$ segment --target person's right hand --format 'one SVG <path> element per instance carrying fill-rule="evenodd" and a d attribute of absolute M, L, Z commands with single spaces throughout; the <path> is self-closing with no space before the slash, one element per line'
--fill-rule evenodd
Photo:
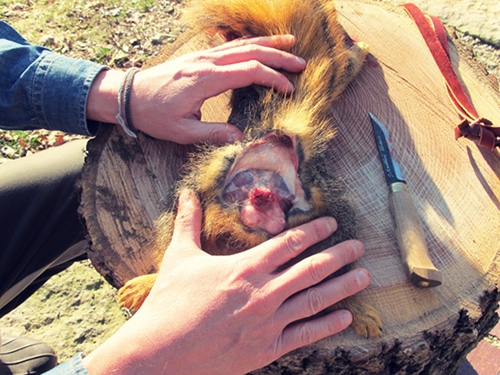
<path fill-rule="evenodd" d="M 333 218 L 322 218 L 289 230 L 248 251 L 228 256 L 211 256 L 200 249 L 201 207 L 194 193 L 186 191 L 181 194 L 173 239 L 165 254 L 158 278 L 150 294 L 138 312 L 108 341 L 83 360 L 90 374 L 204 374 L 231 375 L 242 374 L 264 366 L 290 351 L 339 332 L 350 325 L 352 317 L 348 311 L 342 310 L 308 320 L 304 320 L 345 298 L 362 290 L 370 283 L 369 273 L 363 269 L 356 269 L 336 278 L 323 281 L 329 275 L 363 255 L 363 246 L 358 240 L 347 241 L 313 255 L 282 271 L 277 269 L 309 247 L 331 235 L 337 228 Z"/>

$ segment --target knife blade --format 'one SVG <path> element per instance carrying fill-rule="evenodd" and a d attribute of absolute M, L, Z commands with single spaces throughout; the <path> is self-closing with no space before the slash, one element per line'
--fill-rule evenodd
<path fill-rule="evenodd" d="M 403 264 L 411 283 L 419 287 L 435 287 L 442 284 L 442 273 L 434 265 L 430 257 L 421 220 L 408 188 L 406 181 L 403 177 L 399 163 L 396 159 L 396 155 L 389 132 L 385 125 L 371 113 L 369 115 L 373 128 L 376 143 L 389 189 L 389 202 L 391 214 L 395 225 L 395 233 Z"/>

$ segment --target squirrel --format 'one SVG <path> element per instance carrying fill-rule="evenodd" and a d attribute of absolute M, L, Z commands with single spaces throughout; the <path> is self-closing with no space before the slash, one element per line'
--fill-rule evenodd
<path fill-rule="evenodd" d="M 199 32 L 220 33 L 227 40 L 243 37 L 291 34 L 298 40 L 290 52 L 307 60 L 307 67 L 301 74 L 285 73 L 296 89 L 292 95 L 285 95 L 268 88 L 255 85 L 233 91 L 230 104 L 231 112 L 228 122 L 238 127 L 244 134 L 244 141 L 223 146 L 205 146 L 190 159 L 186 166 L 186 173 L 175 189 L 190 189 L 198 194 L 203 210 L 201 241 L 202 247 L 207 253 L 221 255 L 239 252 L 253 247 L 281 232 L 321 216 L 331 216 L 337 219 L 338 229 L 331 237 L 306 250 L 302 258 L 340 242 L 355 237 L 355 214 L 341 179 L 333 175 L 328 166 L 326 152 L 330 140 L 336 135 L 329 116 L 330 107 L 360 70 L 368 52 L 365 44 L 352 41 L 337 20 L 334 2 L 327 0 L 196 0 L 188 8 L 186 24 Z M 368 338 L 381 335 L 381 320 L 377 311 L 353 296 L 332 308 L 346 308 L 353 314 L 353 327 L 358 334 Z M 118 292 L 119 305 L 135 312 L 145 299 L 156 278 L 155 274 L 139 276 L 127 282 Z M 158 269 L 173 230 L 175 211 L 174 207 L 157 220 L 156 252 Z M 331 277 L 349 270 L 348 265 Z"/>

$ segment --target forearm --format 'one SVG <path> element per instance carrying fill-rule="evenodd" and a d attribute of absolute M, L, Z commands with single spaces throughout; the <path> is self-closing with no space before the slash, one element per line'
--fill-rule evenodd
<path fill-rule="evenodd" d="M 87 118 L 91 120 L 107 123 L 117 123 L 117 119 L 116 117 L 119 112 L 118 103 L 118 96 L 119 88 L 125 74 L 125 72 L 117 70 L 106 70 L 99 73 L 93 82 L 88 97 L 86 110 Z"/>
<path fill-rule="evenodd" d="M 114 374 L 126 375 L 143 374 L 181 374 L 177 371 L 172 371 L 172 366 L 168 365 L 169 361 L 166 352 L 172 344 L 166 344 L 169 340 L 170 332 L 165 330 L 162 334 L 162 339 L 158 340 L 150 330 L 151 327 L 143 321 L 141 322 L 127 321 L 116 333 L 83 359 L 83 363 L 89 375 Z M 133 316 L 132 320 L 137 319 Z"/>

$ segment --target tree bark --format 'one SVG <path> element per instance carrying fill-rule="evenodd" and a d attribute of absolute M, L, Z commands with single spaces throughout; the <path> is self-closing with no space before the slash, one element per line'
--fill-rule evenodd
<path fill-rule="evenodd" d="M 339 1 L 337 7 L 340 21 L 352 38 L 368 43 L 371 53 L 362 71 L 332 108 L 332 124 L 339 133 L 330 146 L 331 168 L 349 187 L 359 223 L 359 239 L 365 243 L 366 252 L 359 265 L 369 269 L 372 275 L 372 285 L 359 296 L 376 308 L 382 316 L 384 332 L 380 339 L 363 339 L 348 330 L 285 356 L 253 374 L 431 374 L 455 373 L 462 360 L 498 321 L 498 285 L 500 281 L 500 154 L 484 151 L 468 140 L 454 140 L 454 128 L 460 121 L 448 98 L 443 79 L 413 21 L 402 9 L 381 7 L 368 1 Z M 171 205 L 170 189 L 178 177 L 189 148 L 155 140 L 142 135 L 135 140 L 123 135 L 119 127 L 108 127 L 91 142 L 83 179 L 82 210 L 93 246 L 89 255 L 97 269 L 114 287 L 119 287 L 130 278 L 153 271 L 148 243 L 152 238 L 155 218 Z M 443 284 L 437 288 L 419 289 L 410 284 L 402 266 L 388 204 L 388 191 L 367 113 L 372 112 L 387 123 L 408 185 L 422 220 L 431 258 L 443 275 Z M 500 125 L 500 95 L 490 78 L 472 60 L 470 52 L 455 41 L 450 44 L 452 62 L 480 115 Z M 166 50 L 157 61 L 218 43 L 204 36 L 186 34 L 173 49 Z M 209 101 L 204 108 L 204 117 L 225 121 L 228 113 L 226 96 Z"/>

